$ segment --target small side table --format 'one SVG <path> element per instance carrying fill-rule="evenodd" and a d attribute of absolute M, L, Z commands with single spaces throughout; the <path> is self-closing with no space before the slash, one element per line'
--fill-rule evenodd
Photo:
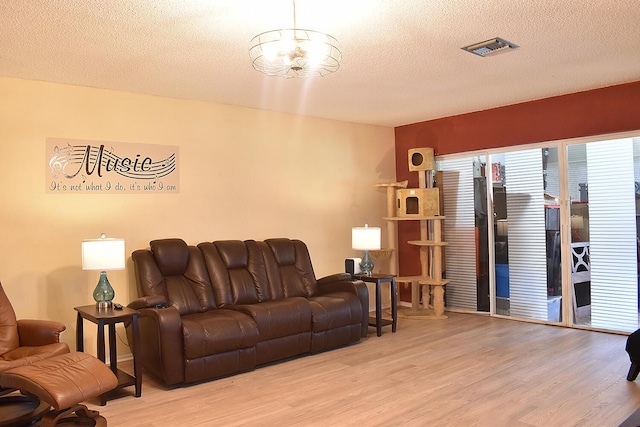
<path fill-rule="evenodd" d="M 397 289 L 394 275 L 382 274 L 373 274 L 370 276 L 357 274 L 352 276 L 355 279 L 362 280 L 362 281 L 376 284 L 376 318 L 369 317 L 369 326 L 375 326 L 377 330 L 377 336 L 381 336 L 381 330 L 383 326 L 391 325 L 393 334 L 396 332 L 397 322 Z M 385 319 L 382 316 L 382 305 L 381 284 L 386 282 L 390 283 L 391 301 L 391 320 Z"/>
<path fill-rule="evenodd" d="M 98 309 L 95 304 L 73 308 L 77 311 L 76 347 L 81 353 L 84 349 L 84 345 L 83 320 L 86 319 L 98 325 L 97 336 L 97 356 L 105 364 L 105 339 L 104 326 L 108 325 L 109 331 L 110 367 L 118 379 L 118 385 L 115 389 L 135 385 L 135 397 L 141 397 L 142 377 L 139 362 L 139 342 L 138 314 L 136 310 L 125 307 L 118 311 L 112 307 L 107 309 Z M 132 351 L 133 359 L 134 375 L 132 376 L 122 371 L 117 368 L 116 334 L 115 325 L 118 323 L 127 323 L 132 322 L 133 334 L 133 346 Z M 107 394 L 100 395 L 101 404 L 103 407 L 108 399 Z"/>

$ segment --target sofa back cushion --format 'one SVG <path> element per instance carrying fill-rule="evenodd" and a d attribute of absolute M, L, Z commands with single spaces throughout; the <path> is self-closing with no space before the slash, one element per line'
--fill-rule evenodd
<path fill-rule="evenodd" d="M 16 349 L 19 345 L 19 340 L 16 316 L 11 304 L 0 283 L 0 356 L 12 350 Z"/>
<path fill-rule="evenodd" d="M 188 246 L 182 239 L 162 239 L 150 241 L 150 250 L 137 250 L 132 255 L 136 271 L 136 279 L 139 295 L 144 296 L 160 295 L 165 297 L 169 304 L 177 308 L 181 315 L 207 311 L 216 307 L 215 297 L 201 252 L 195 246 Z"/>
<path fill-rule="evenodd" d="M 317 293 L 317 284 L 310 257 L 307 246 L 301 240 L 292 240 L 285 238 L 279 238 L 275 239 L 268 239 L 264 242 L 270 250 L 265 252 L 265 259 L 272 291 L 277 298 L 286 297 L 299 296 L 308 297 Z"/>
<path fill-rule="evenodd" d="M 268 284 L 263 253 L 258 242 L 253 241 L 225 240 L 226 241 L 204 242 L 197 246 L 202 252 L 206 266 L 210 276 L 218 306 L 223 307 L 227 305 L 252 304 L 272 299 Z"/>

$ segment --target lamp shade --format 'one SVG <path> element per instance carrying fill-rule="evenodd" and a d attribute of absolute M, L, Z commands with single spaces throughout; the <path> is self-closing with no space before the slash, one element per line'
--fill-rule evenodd
<path fill-rule="evenodd" d="M 85 240 L 82 241 L 82 270 L 120 270 L 125 268 L 125 246 L 124 239 L 115 239 L 105 238 Z"/>
<path fill-rule="evenodd" d="M 358 250 L 379 250 L 381 247 L 381 231 L 380 227 L 369 227 L 366 223 L 364 227 L 352 227 L 352 248 Z"/>

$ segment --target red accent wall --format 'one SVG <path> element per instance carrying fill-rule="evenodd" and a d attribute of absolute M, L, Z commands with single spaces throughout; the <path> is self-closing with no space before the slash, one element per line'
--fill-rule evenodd
<path fill-rule="evenodd" d="M 395 129 L 396 169 L 397 181 L 409 180 L 409 187 L 418 187 L 418 173 L 408 171 L 408 150 L 412 148 L 433 147 L 436 155 L 449 154 L 477 150 L 510 146 L 636 130 L 640 130 L 640 81 L 630 83 L 523 103 L 401 126 Z M 417 247 L 405 244 L 407 240 L 419 239 L 419 221 L 398 221 L 399 275 L 420 275 L 420 265 Z M 402 300 L 410 300 L 409 290 L 401 290 Z"/>

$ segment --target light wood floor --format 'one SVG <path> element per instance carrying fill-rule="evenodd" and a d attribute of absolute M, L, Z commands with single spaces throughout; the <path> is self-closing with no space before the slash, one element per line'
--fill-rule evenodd
<path fill-rule="evenodd" d="M 617 426 L 640 406 L 640 383 L 625 381 L 629 360 L 624 348 L 626 336 L 567 329 L 467 314 L 449 313 L 450 319 L 433 321 L 400 318 L 396 334 L 387 327 L 379 338 L 371 327 L 369 336 L 357 344 L 320 354 L 290 360 L 231 377 L 184 387 L 166 388 L 150 377 L 145 377 L 141 397 L 137 399 L 129 395 L 110 401 L 102 408 L 93 400 L 86 402 L 90 408 L 99 410 L 111 427 L 212 426 L 525 426 Z M 119 364 L 127 370 L 129 362 Z"/>

